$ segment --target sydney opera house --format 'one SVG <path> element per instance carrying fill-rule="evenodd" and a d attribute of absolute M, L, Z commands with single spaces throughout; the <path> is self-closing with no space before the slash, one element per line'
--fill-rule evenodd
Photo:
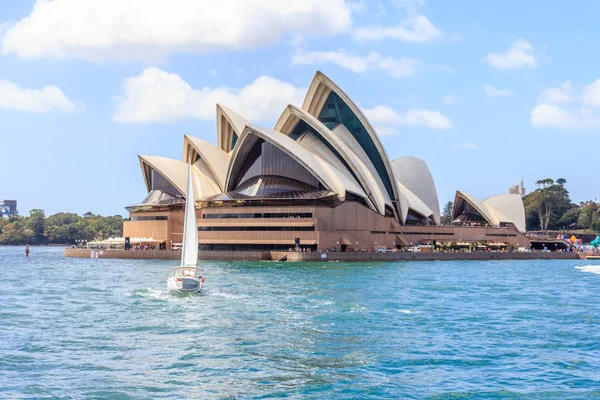
<path fill-rule="evenodd" d="M 458 190 L 455 198 L 451 224 L 441 225 L 440 208 L 435 183 L 425 161 L 412 157 L 400 157 L 390 160 L 377 134 L 364 114 L 342 89 L 321 72 L 317 72 L 309 88 L 301 108 L 292 105 L 286 106 L 273 129 L 257 126 L 224 105 L 216 105 L 217 145 L 191 136 L 184 136 L 182 160 L 178 160 L 157 156 L 140 156 L 139 160 L 148 193 L 143 202 L 126 207 L 131 217 L 124 224 L 124 237 L 152 237 L 168 248 L 181 242 L 188 162 L 192 163 L 199 236 L 200 250 L 286 250 L 299 247 L 312 250 L 389 249 L 436 242 L 462 242 L 501 243 L 528 247 L 528 239 L 524 236 L 525 216 L 521 196 L 506 193 L 483 201 Z"/>

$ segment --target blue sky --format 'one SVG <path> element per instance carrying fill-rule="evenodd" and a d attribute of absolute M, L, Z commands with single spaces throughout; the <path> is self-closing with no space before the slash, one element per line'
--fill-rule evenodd
<path fill-rule="evenodd" d="M 506 1 L 502 2 L 384 0 L 380 1 L 307 0 L 290 4 L 260 0 L 187 1 L 111 0 L 81 2 L 74 0 L 38 1 L 0 0 L 0 199 L 18 199 L 21 215 L 33 208 L 44 208 L 48 214 L 63 211 L 126 215 L 124 206 L 141 201 L 146 194 L 137 156 L 142 154 L 181 158 L 184 133 L 216 143 L 215 101 L 224 103 L 257 124 L 271 127 L 288 102 L 299 105 L 317 68 L 334 80 L 365 112 L 378 131 L 390 158 L 411 155 L 426 160 L 435 179 L 441 204 L 452 199 L 458 189 L 482 198 L 501 193 L 523 177 L 529 190 L 540 177 L 566 178 L 574 202 L 596 198 L 598 189 L 586 178 L 594 173 L 600 120 L 600 77 L 597 47 L 599 2 Z"/>

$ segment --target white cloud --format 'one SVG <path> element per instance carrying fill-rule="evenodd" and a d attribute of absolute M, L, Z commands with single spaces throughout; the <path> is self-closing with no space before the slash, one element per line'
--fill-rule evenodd
<path fill-rule="evenodd" d="M 468 141 L 467 142 L 460 144 L 454 144 L 450 145 L 451 150 L 452 149 L 459 150 L 479 150 L 480 146 L 472 142 Z"/>
<path fill-rule="evenodd" d="M 574 130 L 600 129 L 600 114 L 596 109 L 600 104 L 600 79 L 580 89 L 580 94 L 577 94 L 575 89 L 571 83 L 567 81 L 558 87 L 550 87 L 543 90 L 538 98 L 538 103 L 531 112 L 531 125 L 535 127 L 549 127 L 561 129 Z"/>
<path fill-rule="evenodd" d="M 557 87 L 549 87 L 543 90 L 540 94 L 538 98 L 538 103 L 542 104 L 545 103 L 553 104 L 568 103 L 573 101 L 572 95 L 573 89 L 571 82 L 567 81 Z"/>
<path fill-rule="evenodd" d="M 515 91 L 511 89 L 500 89 L 496 88 L 491 85 L 487 84 L 483 84 L 483 89 L 487 96 L 492 97 L 504 97 L 516 95 Z"/>
<path fill-rule="evenodd" d="M 583 104 L 594 107 L 600 107 L 600 78 L 592 83 L 584 87 L 583 93 L 581 97 L 581 100 Z"/>
<path fill-rule="evenodd" d="M 349 5 L 342 0 L 311 0 L 280 2 L 265 0 L 171 0 L 167 2 L 160 0 L 53 0 L 37 0 L 31 14 L 6 29 L 0 40 L 2 54 L 14 53 L 24 58 L 50 57 L 55 58 L 78 57 L 96 61 L 116 59 L 160 59 L 174 52 L 202 52 L 225 49 L 232 50 L 253 48 L 278 43 L 283 37 L 291 35 L 318 36 L 338 34 L 349 30 L 351 23 L 351 11 Z"/>
<path fill-rule="evenodd" d="M 411 109 L 401 113 L 397 112 L 388 106 L 379 105 L 369 109 L 364 109 L 365 114 L 374 125 L 377 132 L 381 135 L 390 135 L 398 133 L 396 126 L 423 127 L 435 129 L 451 129 L 453 125 L 451 120 L 436 110 L 416 109 Z"/>
<path fill-rule="evenodd" d="M 284 108 L 289 104 L 301 105 L 306 90 L 267 76 L 260 77 L 250 84 L 240 89 L 224 87 L 194 89 L 177 74 L 166 72 L 154 66 L 146 69 L 139 75 L 126 79 L 123 85 L 123 94 L 118 99 L 117 109 L 112 119 L 117 122 L 133 123 L 156 122 L 168 123 L 190 118 L 205 120 L 215 119 L 215 103 L 220 103 L 238 112 L 250 121 L 272 121 L 277 119 Z"/>
<path fill-rule="evenodd" d="M 414 42 L 416 43 L 429 41 L 437 38 L 442 35 L 441 31 L 432 24 L 427 17 L 420 15 L 412 15 L 407 19 L 400 22 L 397 26 L 381 27 L 376 26 L 356 29 L 354 37 L 359 40 L 378 40 L 386 38 L 391 38 L 409 42 Z"/>
<path fill-rule="evenodd" d="M 46 86 L 41 89 L 36 89 L 22 88 L 10 81 L 4 80 L 0 80 L 0 108 L 17 110 L 43 113 L 52 111 L 67 112 L 71 112 L 75 110 L 76 106 L 62 91 L 61 89 L 55 86 Z"/>
<path fill-rule="evenodd" d="M 455 103 L 461 100 L 461 96 L 456 93 L 451 93 L 453 94 L 447 95 L 443 98 L 442 103 L 445 105 L 450 105 Z"/>
<path fill-rule="evenodd" d="M 484 62 L 488 63 L 495 68 L 500 70 L 513 69 L 517 69 L 525 67 L 537 67 L 537 61 L 533 53 L 533 47 L 529 42 L 523 39 L 519 39 L 512 42 L 507 51 L 502 53 L 496 52 L 490 53 L 484 58 Z"/>
<path fill-rule="evenodd" d="M 295 54 L 292 59 L 292 64 L 306 64 L 311 65 L 327 63 L 333 63 L 341 67 L 357 73 L 361 73 L 371 69 L 378 69 L 387 72 L 390 76 L 397 77 L 404 77 L 412 75 L 416 72 L 416 60 L 405 58 L 396 59 L 391 57 L 383 57 L 374 51 L 365 57 L 358 56 L 347 52 L 342 49 L 337 51 L 316 51 L 304 52 L 300 51 Z"/>
<path fill-rule="evenodd" d="M 562 129 L 575 128 L 580 124 L 577 118 L 568 111 L 558 106 L 549 104 L 541 104 L 534 108 L 531 113 L 531 124 L 535 127 L 542 127 L 544 126 L 562 128 Z"/>

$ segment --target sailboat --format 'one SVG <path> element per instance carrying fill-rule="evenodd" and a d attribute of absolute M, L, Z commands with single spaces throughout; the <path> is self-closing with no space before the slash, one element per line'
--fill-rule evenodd
<path fill-rule="evenodd" d="M 203 270 L 197 267 L 198 251 L 198 231 L 196 219 L 195 200 L 194 191 L 192 181 L 192 174 L 191 163 L 188 163 L 188 172 L 186 200 L 184 219 L 184 227 L 182 249 L 181 266 L 172 268 L 167 280 L 168 288 L 170 291 L 182 293 L 196 293 L 201 291 L 204 281 Z"/>

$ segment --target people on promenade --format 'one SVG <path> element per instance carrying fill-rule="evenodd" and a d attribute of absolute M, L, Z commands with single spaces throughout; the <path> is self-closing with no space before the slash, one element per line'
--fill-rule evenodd
<path fill-rule="evenodd" d="M 26 244 L 25 252 L 26 258 L 29 258 L 30 250 L 28 244 Z"/>

